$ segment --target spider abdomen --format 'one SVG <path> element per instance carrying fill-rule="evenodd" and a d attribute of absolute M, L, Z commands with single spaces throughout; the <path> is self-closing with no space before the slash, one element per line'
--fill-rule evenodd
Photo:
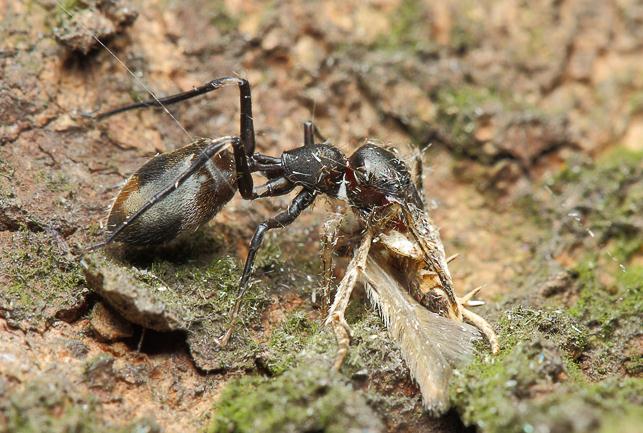
<path fill-rule="evenodd" d="M 237 189 L 234 161 L 231 152 L 225 150 L 209 160 L 174 191 L 162 200 L 155 204 L 137 219 L 123 229 L 114 240 L 132 245 L 148 245 L 164 243 L 171 240 L 182 233 L 193 231 L 211 219 L 234 195 Z M 168 186 L 180 175 L 189 168 L 193 161 L 210 142 L 210 139 L 202 139 L 172 152 L 157 155 L 145 164 L 127 180 L 113 204 L 107 222 L 108 231 L 112 231 L 162 190 Z"/>

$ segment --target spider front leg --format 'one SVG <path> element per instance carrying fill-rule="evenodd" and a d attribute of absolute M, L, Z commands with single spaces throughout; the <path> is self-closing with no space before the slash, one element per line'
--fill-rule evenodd
<path fill-rule="evenodd" d="M 253 183 L 249 167 L 250 161 L 255 152 L 255 135 L 252 110 L 252 101 L 250 85 L 247 80 L 234 77 L 221 77 L 213 80 L 191 90 L 160 98 L 155 98 L 123 106 L 98 114 L 94 118 L 99 120 L 117 114 L 136 109 L 152 107 L 161 107 L 167 110 L 166 106 L 170 105 L 203 95 L 229 85 L 238 85 L 240 93 L 240 139 L 242 145 L 233 147 L 239 191 L 244 199 L 249 200 L 253 198 L 252 193 Z"/>
<path fill-rule="evenodd" d="M 337 340 L 338 347 L 337 356 L 332 369 L 338 370 L 340 369 L 347 354 L 350 342 L 350 329 L 345 319 L 344 315 L 350 299 L 350 297 L 360 273 L 364 271 L 372 241 L 372 233 L 368 228 L 363 235 L 360 244 L 347 268 L 346 272 L 339 285 L 335 294 L 335 298 L 324 324 L 332 326 Z"/>

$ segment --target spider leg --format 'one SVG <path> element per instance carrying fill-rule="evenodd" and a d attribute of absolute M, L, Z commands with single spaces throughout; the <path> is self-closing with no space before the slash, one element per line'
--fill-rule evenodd
<path fill-rule="evenodd" d="M 255 134 L 253 122 L 251 94 L 250 86 L 247 80 L 234 77 L 222 77 L 190 90 L 158 99 L 151 99 L 119 107 L 96 115 L 95 119 L 101 119 L 130 110 L 149 107 L 162 107 L 190 99 L 232 84 L 238 85 L 240 90 L 240 105 L 241 109 L 240 124 L 240 137 L 242 145 L 233 147 L 239 190 L 244 199 L 252 199 L 253 183 L 248 159 L 252 159 L 255 149 Z"/>
<path fill-rule="evenodd" d="M 218 343 L 222 348 L 227 344 L 232 334 L 239 311 L 242 299 L 248 287 L 250 277 L 252 272 L 256 254 L 262 243 L 266 232 L 272 229 L 285 227 L 293 222 L 301 213 L 305 209 L 311 205 L 316 197 L 316 192 L 304 189 L 298 193 L 286 211 L 279 214 L 260 223 L 256 229 L 252 239 L 240 282 L 239 288 L 236 296 L 235 303 L 230 311 L 230 324 L 228 329 L 224 335 L 219 339 Z"/>
<path fill-rule="evenodd" d="M 270 179 L 272 179 L 276 177 L 283 176 L 284 170 L 281 158 L 264 155 L 260 153 L 255 153 L 250 163 L 250 168 L 251 172 L 260 172 L 264 176 Z"/>
<path fill-rule="evenodd" d="M 307 121 L 305 122 L 304 123 L 304 146 L 310 146 L 314 145 L 314 131 L 315 127 L 313 123 L 311 121 Z"/>
<path fill-rule="evenodd" d="M 317 137 L 322 143 L 328 141 L 321 133 L 315 124 L 311 121 L 305 121 L 304 124 L 304 146 L 314 145 L 314 137 Z"/>
<path fill-rule="evenodd" d="M 92 246 L 87 250 L 92 251 L 113 242 L 120 232 L 137 219 L 145 212 L 155 204 L 162 200 L 168 195 L 180 187 L 186 180 L 209 160 L 231 143 L 234 148 L 242 146 L 238 137 L 228 136 L 212 140 L 210 144 L 198 155 L 189 168 L 182 173 L 168 186 L 157 193 L 149 199 L 147 203 L 140 208 L 114 229 L 104 241 Z"/>
<path fill-rule="evenodd" d="M 287 180 L 285 177 L 278 177 L 270 180 L 264 184 L 259 186 L 254 187 L 253 192 L 253 196 L 256 198 L 260 198 L 269 197 L 288 194 L 290 192 L 296 187 L 296 185 Z"/>
<path fill-rule="evenodd" d="M 372 235 L 371 231 L 367 229 L 363 236 L 359 246 L 347 268 L 346 272 L 339 285 L 336 293 L 334 302 L 325 321 L 325 325 L 331 325 L 335 333 L 338 345 L 337 357 L 332 368 L 339 371 L 347 354 L 350 342 L 350 329 L 345 320 L 344 314 L 349 302 L 351 294 L 359 276 L 364 269 L 372 241 Z"/>

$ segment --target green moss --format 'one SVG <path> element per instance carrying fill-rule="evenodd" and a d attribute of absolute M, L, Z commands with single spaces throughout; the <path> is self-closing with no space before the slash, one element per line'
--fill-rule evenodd
<path fill-rule="evenodd" d="M 390 372 L 396 371 L 395 364 L 399 362 L 401 358 L 395 344 L 391 339 L 384 326 L 377 312 L 363 306 L 362 309 L 367 314 L 357 322 L 350 322 L 352 334 L 351 346 L 342 370 L 349 376 L 361 370 L 373 371 L 386 370 Z M 406 375 L 405 369 L 402 374 Z"/>
<path fill-rule="evenodd" d="M 449 43 L 450 48 L 458 52 L 464 52 L 473 49 L 479 45 L 481 40 L 484 27 L 484 23 L 480 23 L 479 18 L 474 18 L 477 14 L 473 13 L 474 7 L 479 7 L 479 3 L 473 0 L 459 0 L 456 8 L 457 12 L 453 17 L 454 22 L 450 30 Z"/>
<path fill-rule="evenodd" d="M 450 389 L 455 406 L 460 410 L 465 423 L 474 424 L 484 432 L 563 431 L 573 432 L 596 431 L 602 418 L 613 411 L 625 410 L 632 405 L 643 390 L 643 381 L 636 379 L 623 379 L 613 378 L 597 383 L 590 383 L 575 360 L 589 348 L 588 329 L 562 310 L 533 310 L 517 307 L 504 314 L 500 321 L 500 336 L 501 350 L 497 356 L 480 355 L 477 360 L 455 376 Z"/>
<path fill-rule="evenodd" d="M 402 0 L 394 13 L 395 19 L 391 19 L 391 29 L 387 34 L 378 38 L 375 42 L 373 48 L 380 49 L 384 51 L 393 51 L 397 53 L 401 51 L 405 51 L 411 54 L 421 52 L 428 52 L 435 51 L 436 47 L 428 37 L 426 33 L 427 10 L 422 1 L 416 0 Z"/>
<path fill-rule="evenodd" d="M 639 90 L 631 95 L 629 99 L 629 110 L 631 115 L 635 115 L 643 113 L 643 90 Z"/>
<path fill-rule="evenodd" d="M 592 350 L 585 355 L 585 372 L 593 378 L 602 378 L 617 374 L 623 369 L 630 374 L 634 374 L 641 369 L 641 354 L 629 354 L 630 342 L 635 340 L 640 333 L 640 313 L 643 308 L 643 265 L 629 265 L 620 267 L 609 261 L 607 268 L 612 270 L 610 275 L 603 266 L 597 265 L 597 255 L 593 254 L 588 258 L 578 264 L 577 269 L 579 274 L 578 283 L 578 300 L 568 311 L 589 327 L 588 337 L 592 344 Z M 614 280 L 614 284 L 607 286 L 600 282 L 599 272 Z"/>
<path fill-rule="evenodd" d="M 64 317 L 66 311 L 81 303 L 87 291 L 84 286 L 84 278 L 78 262 L 67 257 L 45 233 L 34 233 L 23 229 L 14 237 L 12 247 L 6 251 L 6 256 L 1 259 L 5 274 L 10 282 L 0 293 L 0 303 L 7 312 L 8 318 L 15 322 L 26 321 L 37 327 L 48 324 L 57 317 Z"/>
<path fill-rule="evenodd" d="M 558 219 L 566 215 L 560 215 L 561 208 L 566 211 L 560 203 L 575 202 L 576 214 L 586 220 L 584 225 L 591 229 L 603 241 L 609 238 L 632 237 L 641 241 L 641 235 L 634 232 L 638 231 L 629 221 L 643 213 L 643 152 L 617 148 L 594 162 L 570 160 L 561 172 L 545 183 L 558 197 L 557 203 L 551 210 L 551 219 Z"/>
<path fill-rule="evenodd" d="M 211 17 L 210 21 L 221 33 L 225 34 L 235 32 L 238 30 L 239 24 L 240 22 L 238 18 L 231 15 L 227 9 L 224 2 L 218 1 L 210 2 Z"/>
<path fill-rule="evenodd" d="M 266 237 L 261 248 L 257 254 L 255 262 L 255 270 L 268 270 L 278 268 L 283 266 L 282 253 L 281 247 L 278 241 L 278 237 L 284 238 L 276 233 L 269 233 Z"/>
<path fill-rule="evenodd" d="M 581 238 L 587 246 L 574 268 L 578 275 L 577 284 L 578 298 L 568 311 L 576 318 L 588 326 L 594 349 L 587 355 L 589 359 L 587 373 L 594 377 L 616 374 L 625 362 L 633 363 L 626 352 L 630 341 L 637 335 L 640 326 L 638 316 L 641 309 L 641 292 L 643 288 L 643 266 L 629 262 L 643 250 L 643 234 L 637 221 L 643 213 L 643 152 L 635 152 L 624 149 L 616 149 L 593 163 L 570 163 L 549 185 L 556 193 L 558 198 L 550 211 L 550 219 L 570 222 L 562 226 L 560 236 L 571 244 Z M 573 203 L 573 208 L 565 207 L 559 203 Z M 561 211 L 568 213 L 561 216 Z"/>
<path fill-rule="evenodd" d="M 144 88 L 132 87 L 128 92 L 132 102 L 138 102 L 147 100 L 149 97 L 149 93 Z M 133 85 L 137 85 L 137 83 L 133 83 Z"/>
<path fill-rule="evenodd" d="M 88 8 L 89 6 L 85 1 L 81 0 L 61 0 L 56 2 L 55 12 L 54 12 L 52 17 L 53 19 L 50 25 L 55 26 L 59 26 L 67 23 L 67 20 L 71 19 L 75 13 L 81 10 Z"/>
<path fill-rule="evenodd" d="M 638 317 L 643 306 L 643 267 L 637 265 L 620 268 L 616 273 L 616 285 L 611 291 L 598 282 L 595 255 L 580 263 L 576 269 L 579 274 L 579 297 L 574 306 L 570 308 L 570 314 L 585 320 L 595 326 L 600 327 L 599 336 L 603 339 L 609 339 L 617 326 L 622 327 L 628 322 L 633 320 L 638 321 Z"/>
<path fill-rule="evenodd" d="M 310 338 L 320 333 L 319 324 L 307 318 L 304 313 L 299 311 L 292 314 L 274 330 L 268 343 L 269 353 L 266 364 L 271 373 L 276 375 L 281 374 L 298 363 L 300 354 L 311 343 Z"/>
<path fill-rule="evenodd" d="M 56 5 L 58 9 L 61 13 L 66 13 L 65 11 L 71 12 L 75 10 L 84 6 L 86 7 L 82 1 L 78 0 L 61 0 L 56 2 Z"/>
<path fill-rule="evenodd" d="M 306 432 L 321 431 L 329 433 L 352 431 L 380 431 L 382 428 L 378 418 L 366 404 L 362 395 L 356 391 L 340 377 L 323 366 L 307 365 L 289 371 L 274 379 L 250 376 L 236 380 L 226 386 L 214 408 L 214 415 L 206 431 L 210 433 L 227 432 Z"/>
<path fill-rule="evenodd" d="M 497 110 L 504 102 L 497 92 L 492 89 L 467 85 L 463 85 L 455 87 L 440 89 L 436 96 L 437 114 L 438 123 L 442 125 L 456 149 L 453 149 L 461 155 L 479 157 L 481 156 L 479 144 L 474 135 L 480 115 L 489 110 Z"/>
<path fill-rule="evenodd" d="M 632 406 L 628 405 L 623 411 L 619 411 L 615 414 L 610 414 L 606 416 L 599 433 L 639 433 L 643 419 L 643 407 L 640 405 Z"/>
<path fill-rule="evenodd" d="M 263 280 L 251 285 L 245 293 L 232 337 L 225 348 L 220 347 L 214 342 L 226 333 L 230 326 L 229 313 L 237 298 L 241 271 L 238 260 L 227 252 L 223 240 L 213 237 L 203 230 L 199 235 L 186 237 L 167 245 L 148 249 L 114 249 L 112 258 L 99 253 L 85 257 L 91 287 L 104 297 L 119 313 L 132 322 L 160 331 L 185 331 L 190 351 L 198 367 L 206 371 L 230 368 L 253 368 L 255 358 L 260 351 L 258 334 L 264 310 L 269 300 L 269 291 Z"/>
<path fill-rule="evenodd" d="M 27 383 L 18 389 L 13 391 L 9 397 L 0 404 L 0 430 L 15 433 L 35 433 L 39 432 L 62 433 L 113 433 L 146 432 L 151 433 L 161 431 L 155 422 L 143 419 L 123 425 L 114 425 L 100 418 L 100 405 L 94 400 L 84 400 L 75 396 L 70 385 L 55 377 L 43 377 Z"/>
<path fill-rule="evenodd" d="M 251 367 L 259 346 L 251 337 L 253 327 L 257 326 L 268 300 L 265 287 L 259 283 L 251 287 L 245 294 L 233 339 L 225 350 L 220 350 L 213 344 L 213 340 L 222 336 L 229 326 L 228 316 L 237 296 L 240 274 L 240 270 L 237 259 L 229 256 L 213 257 L 208 265 L 187 263 L 177 267 L 175 263 L 164 261 L 156 261 L 152 264 L 148 275 L 154 275 L 154 287 L 160 287 L 155 296 L 170 309 L 178 314 L 183 328 L 187 329 L 189 346 L 194 356 L 217 361 L 213 364 L 197 362 L 202 368 L 223 368 L 232 366 L 241 367 Z"/>
<path fill-rule="evenodd" d="M 64 172 L 57 172 L 53 173 L 50 173 L 45 176 L 45 183 L 49 191 L 54 192 L 72 192 L 76 190 L 78 186 L 71 183 L 67 176 Z"/>
<path fill-rule="evenodd" d="M 163 284 L 157 294 L 158 299 L 165 304 L 182 310 L 184 314 L 182 318 L 185 322 L 190 323 L 196 320 L 207 311 L 215 313 L 223 313 L 233 305 L 233 295 L 238 285 L 240 273 L 237 261 L 233 257 L 225 256 L 220 258 L 214 258 L 206 267 L 199 264 L 186 264 L 178 266 L 174 262 L 162 260 L 155 261 L 151 265 L 148 273 L 142 274 L 142 278 L 155 285 Z"/>
<path fill-rule="evenodd" d="M 530 209 L 539 213 L 538 220 L 558 229 L 537 247 L 534 256 L 539 266 L 535 273 L 543 272 L 545 282 L 559 266 L 556 261 L 540 261 L 539 257 L 549 257 L 553 244 L 557 255 L 564 250 L 577 259 L 577 264 L 567 271 L 577 276 L 565 295 L 540 301 L 533 293 L 520 295 L 510 302 L 544 305 L 538 309 L 512 308 L 499 319 L 501 352 L 495 357 L 479 355 L 475 362 L 460 372 L 452 383 L 451 396 L 466 423 L 475 424 L 483 432 L 529 432 L 546 431 L 591 432 L 609 428 L 611 414 L 631 414 L 643 389 L 643 380 L 629 377 L 641 369 L 641 356 L 636 351 L 634 343 L 640 334 L 641 291 L 643 286 L 643 268 L 633 259 L 640 254 L 643 240 L 639 223 L 643 204 L 643 167 L 641 153 L 617 150 L 593 162 L 573 161 L 547 185 L 555 192 L 548 202 L 531 204 Z M 564 301 L 571 302 L 569 309 L 564 308 Z M 525 288 L 533 292 L 533 283 Z"/>

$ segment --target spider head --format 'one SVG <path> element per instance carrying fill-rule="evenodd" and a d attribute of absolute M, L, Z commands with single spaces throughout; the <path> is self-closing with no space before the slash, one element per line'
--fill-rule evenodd
<path fill-rule="evenodd" d="M 411 178 L 408 167 L 390 151 L 370 143 L 367 143 L 356 151 L 348 160 L 346 196 L 348 200 L 353 206 L 366 211 L 379 207 L 384 207 L 395 203 L 400 204 L 410 204 L 419 208 L 423 207 L 421 199 Z"/>

